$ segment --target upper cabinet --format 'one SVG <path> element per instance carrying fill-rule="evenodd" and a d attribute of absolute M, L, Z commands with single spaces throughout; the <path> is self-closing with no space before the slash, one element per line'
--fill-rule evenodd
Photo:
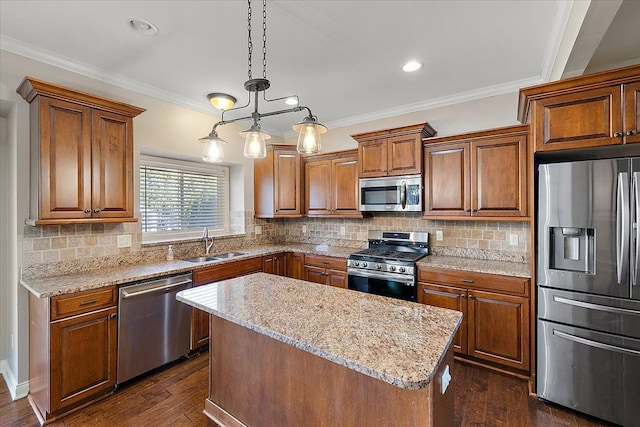
<path fill-rule="evenodd" d="M 140 108 L 26 77 L 16 91 L 30 104 L 31 162 L 31 218 L 27 223 L 34 225 L 75 223 L 136 221 L 133 215 L 133 118 L 146 110 Z"/>
<path fill-rule="evenodd" d="M 426 122 L 421 124 L 367 133 L 351 135 L 358 143 L 358 154 L 359 178 L 377 177 L 421 174 L 423 170 L 422 165 L 422 139 L 434 136 L 437 132 Z"/>
<path fill-rule="evenodd" d="M 305 206 L 306 214 L 310 217 L 363 217 L 362 212 L 359 211 L 358 186 L 358 166 L 356 149 L 305 157 Z"/>
<path fill-rule="evenodd" d="M 254 160 L 254 206 L 256 218 L 301 217 L 303 213 L 301 189 L 302 184 L 301 177 L 301 158 L 294 145 L 270 145 L 267 150 L 267 157 Z"/>
<path fill-rule="evenodd" d="M 535 151 L 550 151 L 622 144 L 640 142 L 640 65 L 637 65 L 521 89 L 520 96 L 518 118 L 522 123 L 531 122 L 532 137 L 535 143 Z"/>
<path fill-rule="evenodd" d="M 425 177 L 425 219 L 466 217 L 478 219 L 514 219 L 528 216 L 527 201 L 527 145 L 528 125 L 504 128 L 455 136 L 431 139 L 425 142 L 424 149 Z"/>

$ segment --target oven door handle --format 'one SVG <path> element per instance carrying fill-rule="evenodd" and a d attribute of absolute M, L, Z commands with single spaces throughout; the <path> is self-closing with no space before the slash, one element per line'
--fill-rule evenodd
<path fill-rule="evenodd" d="M 375 279 L 386 280 L 392 280 L 400 282 L 408 286 L 415 286 L 415 277 L 396 273 L 390 273 L 370 272 L 370 271 L 348 268 L 346 273 L 350 276 L 362 277 Z"/>

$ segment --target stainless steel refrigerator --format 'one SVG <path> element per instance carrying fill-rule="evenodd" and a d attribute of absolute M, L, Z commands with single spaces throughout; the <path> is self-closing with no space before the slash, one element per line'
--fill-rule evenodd
<path fill-rule="evenodd" d="M 640 426 L 640 157 L 545 164 L 539 166 L 537 241 L 537 393 L 540 398 L 625 426 Z"/>

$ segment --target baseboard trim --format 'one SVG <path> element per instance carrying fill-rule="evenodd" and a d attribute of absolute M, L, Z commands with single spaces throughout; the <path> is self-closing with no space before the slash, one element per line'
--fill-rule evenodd
<path fill-rule="evenodd" d="M 7 360 L 0 360 L 0 371 L 1 372 L 13 401 L 23 398 L 27 396 L 29 392 L 29 382 L 17 383 L 14 375 L 10 368 Z"/>

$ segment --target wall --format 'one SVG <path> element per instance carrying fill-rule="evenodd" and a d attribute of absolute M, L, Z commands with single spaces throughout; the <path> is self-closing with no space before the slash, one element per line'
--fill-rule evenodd
<path fill-rule="evenodd" d="M 9 206 L 8 202 L 9 194 L 9 189 L 8 185 L 9 177 L 9 163 L 7 133 L 7 121 L 5 117 L 0 116 L 0 325 L 8 325 L 9 320 L 8 291 L 10 279 L 7 274 L 8 268 L 8 226 Z M 8 353 L 7 349 L 10 344 L 10 337 L 7 337 L 8 331 L 5 327 L 0 327 L 0 366 L 0 373 L 4 370 L 3 366 L 7 363 L 7 359 Z"/>

